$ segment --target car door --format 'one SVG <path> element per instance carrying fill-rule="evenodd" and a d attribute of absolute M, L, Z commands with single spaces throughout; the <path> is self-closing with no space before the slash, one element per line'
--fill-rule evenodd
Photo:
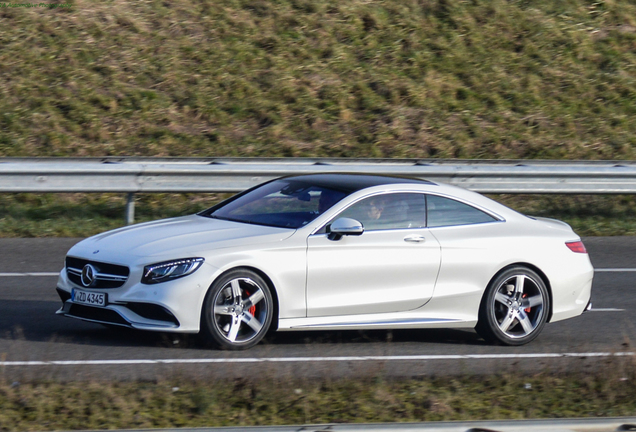
<path fill-rule="evenodd" d="M 467 204 L 448 197 L 429 195 L 427 199 L 427 225 L 441 246 L 443 259 L 436 286 L 436 298 L 480 298 L 489 281 L 501 267 L 500 263 L 510 252 L 520 247 L 504 228 L 503 219 Z M 471 301 L 465 301 L 463 305 L 470 305 Z"/>
<path fill-rule="evenodd" d="M 307 238 L 307 315 L 311 317 L 382 313 L 412 310 L 423 305 L 431 298 L 440 266 L 440 245 L 426 227 L 426 199 L 423 193 L 392 193 L 372 196 L 361 200 L 351 205 L 332 220 L 343 217 L 359 220 L 365 228 L 364 234 L 357 236 L 343 236 L 338 239 L 330 238 L 325 229 Z"/>

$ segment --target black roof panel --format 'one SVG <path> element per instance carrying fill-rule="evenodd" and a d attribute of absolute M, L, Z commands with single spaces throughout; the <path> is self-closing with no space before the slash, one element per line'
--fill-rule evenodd
<path fill-rule="evenodd" d="M 285 177 L 285 179 L 291 179 L 333 189 L 345 191 L 349 194 L 370 187 L 391 184 L 417 184 L 436 185 L 432 181 L 408 177 L 387 176 L 381 175 L 328 173 L 326 174 L 311 174 Z"/>

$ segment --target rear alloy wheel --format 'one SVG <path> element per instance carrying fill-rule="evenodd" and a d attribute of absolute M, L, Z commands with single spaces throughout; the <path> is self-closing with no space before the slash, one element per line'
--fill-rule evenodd
<path fill-rule="evenodd" d="M 541 277 L 535 272 L 525 267 L 520 266 L 511 268 L 505 271 L 491 282 L 486 291 L 480 307 L 478 323 L 475 329 L 488 342 L 496 342 L 506 345 L 523 345 L 535 339 L 541 331 L 547 320 L 550 307 L 550 299 L 547 288 Z"/>
<path fill-rule="evenodd" d="M 237 350 L 250 348 L 258 343 L 265 335 L 271 323 L 273 315 L 273 300 L 268 285 L 260 276 L 250 270 L 233 270 L 224 275 L 213 284 L 208 293 L 204 302 L 202 317 L 202 328 L 216 345 L 223 349 Z"/>

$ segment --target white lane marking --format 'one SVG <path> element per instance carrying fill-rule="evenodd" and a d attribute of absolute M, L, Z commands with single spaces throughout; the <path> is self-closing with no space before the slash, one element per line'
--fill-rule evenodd
<path fill-rule="evenodd" d="M 597 268 L 593 270 L 596 272 L 636 272 L 636 268 Z"/>
<path fill-rule="evenodd" d="M 155 359 L 105 360 L 71 360 L 49 361 L 0 361 L 0 366 L 49 366 L 54 365 L 58 366 L 99 365 L 139 365 L 180 364 L 215 364 L 226 363 L 230 364 L 243 363 L 290 363 L 370 361 L 416 361 L 439 360 L 490 360 L 503 359 L 507 360 L 514 359 L 541 359 L 556 358 L 619 357 L 636 356 L 634 352 L 592 352 L 588 353 L 541 353 L 519 354 L 479 354 L 457 355 L 427 355 L 383 356 L 352 356 L 330 357 L 293 357 L 249 358 L 215 358 L 193 359 Z"/>
<path fill-rule="evenodd" d="M 608 308 L 594 308 L 594 307 L 587 312 L 624 312 L 625 310 L 626 309 Z"/>

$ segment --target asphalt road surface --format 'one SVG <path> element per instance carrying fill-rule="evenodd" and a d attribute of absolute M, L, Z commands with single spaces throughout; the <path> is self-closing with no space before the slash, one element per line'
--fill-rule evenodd
<path fill-rule="evenodd" d="M 61 304 L 55 291 L 56 273 L 62 268 L 65 253 L 79 239 L 0 239 L 0 372 L 6 380 L 61 379 L 157 380 L 184 377 L 199 379 L 240 378 L 246 379 L 332 377 L 389 377 L 446 375 L 450 374 L 535 373 L 546 371 L 594 370 L 612 368 L 619 371 L 626 364 L 636 362 L 636 296 L 633 291 L 636 283 L 636 237 L 596 237 L 584 239 L 596 271 L 593 289 L 593 310 L 577 318 L 547 325 L 538 339 L 523 347 L 489 346 L 471 330 L 444 330 L 289 332 L 273 334 L 252 350 L 240 352 L 226 352 L 213 349 L 193 335 L 178 335 L 111 328 L 54 315 Z"/>

